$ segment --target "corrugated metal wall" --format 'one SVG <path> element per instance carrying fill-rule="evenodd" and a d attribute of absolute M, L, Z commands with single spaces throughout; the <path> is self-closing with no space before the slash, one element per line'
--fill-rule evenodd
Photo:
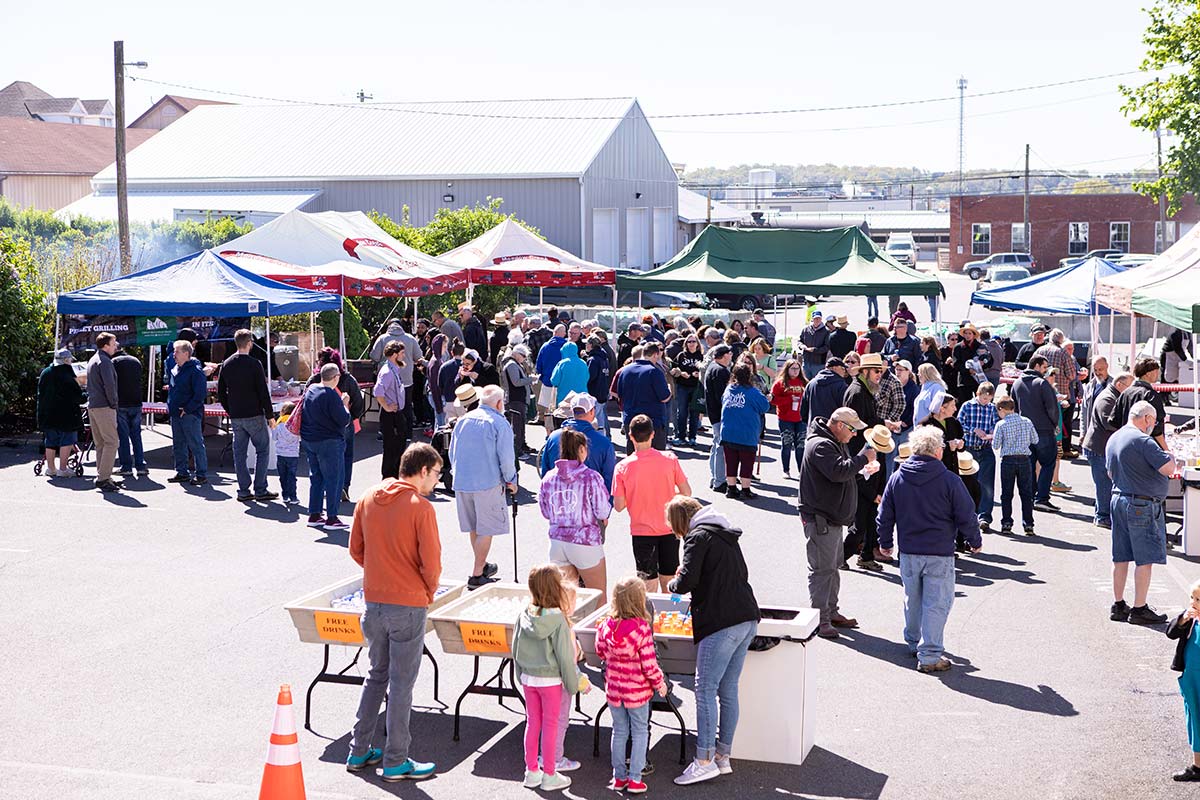
<path fill-rule="evenodd" d="M 0 183 L 0 195 L 6 198 L 10 203 L 20 207 L 30 207 L 40 210 L 55 211 L 91 193 L 91 180 L 89 176 L 32 175 L 8 175 Z"/>
<path fill-rule="evenodd" d="M 593 258 L 593 210 L 599 208 L 615 208 L 621 229 L 621 263 L 629 263 L 627 219 L 628 208 L 647 208 L 647 218 L 653 219 L 653 208 L 670 208 L 671 220 L 678 216 L 677 176 L 639 106 L 635 104 L 597 156 L 584 176 L 583 243 L 582 257 Z M 650 252 L 656 251 L 651 241 Z"/>

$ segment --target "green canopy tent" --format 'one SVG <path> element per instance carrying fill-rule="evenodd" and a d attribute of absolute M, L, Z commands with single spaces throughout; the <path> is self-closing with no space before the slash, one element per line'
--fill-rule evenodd
<path fill-rule="evenodd" d="M 945 296 L 941 282 L 899 263 L 881 252 L 859 228 L 851 227 L 822 230 L 721 228 L 709 225 L 673 259 L 655 270 L 633 276 L 617 276 L 617 289 L 641 291 L 748 292 L 818 296 L 916 295 L 921 296 Z"/>
<path fill-rule="evenodd" d="M 1133 289 L 1130 302 L 1131 313 L 1145 315 L 1155 319 L 1155 333 L 1151 339 L 1157 338 L 1157 322 L 1161 321 L 1194 335 L 1200 333 L 1200 280 L 1193 271 L 1189 270 L 1169 278 Z M 1192 352 L 1192 364 L 1193 420 L 1196 428 L 1200 430 L 1200 351 L 1193 335 Z M 1131 344 L 1134 339 L 1131 321 Z"/>

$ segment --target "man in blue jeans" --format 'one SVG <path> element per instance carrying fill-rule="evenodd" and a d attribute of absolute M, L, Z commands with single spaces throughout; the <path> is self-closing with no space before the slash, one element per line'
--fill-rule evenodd
<path fill-rule="evenodd" d="M 997 409 L 992 402 L 995 391 L 994 384 L 986 381 L 979 385 L 973 398 L 964 403 L 958 414 L 958 419 L 962 427 L 965 448 L 970 452 L 979 464 L 978 480 L 980 488 L 980 500 L 977 509 L 981 530 L 985 532 L 990 528 L 994 503 L 996 460 L 992 449 L 991 442 L 998 419 Z"/>
<path fill-rule="evenodd" d="M 184 338 L 174 343 L 174 355 L 175 363 L 171 371 L 167 404 L 172 434 L 172 445 L 176 474 L 167 480 L 173 483 L 189 483 L 193 485 L 207 484 L 207 457 L 203 436 L 204 401 L 207 393 L 207 383 L 199 361 L 193 358 L 193 345 Z M 189 474 L 189 452 L 195 463 L 195 476 Z"/>
<path fill-rule="evenodd" d="M 238 482 L 237 501 L 247 503 L 253 501 L 269 501 L 278 498 L 278 494 L 268 491 L 267 478 L 270 443 L 270 429 L 276 425 L 265 372 L 261 363 L 251 353 L 253 334 L 246 328 L 235 332 L 234 341 L 238 351 L 222 363 L 218 379 L 217 400 L 225 409 L 231 421 L 235 469 Z M 247 463 L 249 444 L 254 446 L 256 458 L 252 494 L 250 473 Z"/>
<path fill-rule="evenodd" d="M 341 394 L 337 388 L 342 373 L 337 364 L 327 363 L 320 370 L 321 383 L 307 388 L 301 407 L 301 440 L 309 467 L 310 481 L 308 526 L 336 531 L 350 528 L 338 517 L 342 493 L 345 443 L 344 432 L 350 420 L 349 396 Z"/>
<path fill-rule="evenodd" d="M 1133 384 L 1134 376 L 1128 372 L 1122 372 L 1097 394 L 1088 406 L 1085 435 L 1081 444 L 1089 465 L 1095 489 L 1095 508 L 1094 523 L 1097 527 L 1111 529 L 1111 511 L 1112 482 L 1106 468 L 1106 448 L 1109 440 L 1118 427 L 1113 425 L 1111 418 L 1122 393 Z"/>
<path fill-rule="evenodd" d="M 1056 431 L 1060 417 L 1060 401 L 1052 384 L 1044 377 L 1049 368 L 1049 362 L 1044 356 L 1036 355 L 1031 358 L 1028 367 L 1012 386 L 1011 394 L 1019 414 L 1030 421 L 1037 433 L 1038 438 L 1029 455 L 1031 469 L 1036 475 L 1035 509 L 1046 512 L 1056 512 L 1060 509 L 1050 501 L 1050 492 L 1057 455 Z"/>
<path fill-rule="evenodd" d="M 964 483 L 942 464 L 944 441 L 942 431 L 932 426 L 924 426 L 913 431 L 909 439 L 913 454 L 888 481 L 877 516 L 880 546 L 885 555 L 891 556 L 894 530 L 899 550 L 901 580 L 905 590 L 905 625 L 903 635 L 910 652 L 917 657 L 917 671 L 928 673 L 948 671 L 952 665 L 944 656 L 943 632 L 954 600 L 954 552 L 957 535 L 965 537 L 974 553 L 980 551 L 982 543 L 974 505 Z"/>
<path fill-rule="evenodd" d="M 723 449 L 720 443 L 721 429 L 722 398 L 724 390 L 728 385 L 731 378 L 732 350 L 728 345 L 718 344 L 710 349 L 711 359 L 703 374 L 703 383 L 705 395 L 706 412 L 711 424 L 712 432 L 712 444 L 709 457 L 710 479 L 710 488 L 723 495 L 727 490 Z"/>
<path fill-rule="evenodd" d="M 139 360 L 120 349 L 112 361 L 117 378 L 118 409 L 117 416 L 119 472 L 123 476 L 133 476 L 135 469 L 140 476 L 147 476 L 149 471 L 144 458 L 141 424 L 142 408 L 142 366 Z"/>

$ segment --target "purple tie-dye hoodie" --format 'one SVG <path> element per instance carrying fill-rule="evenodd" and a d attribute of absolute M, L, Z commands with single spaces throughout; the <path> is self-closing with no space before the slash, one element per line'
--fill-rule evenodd
<path fill-rule="evenodd" d="M 610 495 L 600 474 L 578 461 L 558 459 L 554 470 L 548 472 L 542 481 L 539 493 L 539 506 L 542 513 L 550 522 L 549 535 L 551 539 L 575 544 L 596 546 L 604 543 L 599 521 L 608 519 L 612 509 Z"/>

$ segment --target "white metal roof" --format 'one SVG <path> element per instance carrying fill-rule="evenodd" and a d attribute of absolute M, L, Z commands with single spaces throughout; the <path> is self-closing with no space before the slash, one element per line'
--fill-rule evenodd
<path fill-rule="evenodd" d="M 749 212 L 726 205 L 717 201 L 712 201 L 711 214 L 709 218 L 708 200 L 707 196 L 679 186 L 678 191 L 678 217 L 680 221 L 689 224 L 705 223 L 711 219 L 711 223 L 736 222 L 750 219 Z"/>
<path fill-rule="evenodd" d="M 185 212 L 282 214 L 299 208 L 320 194 L 320 189 L 288 192 L 230 192 L 218 193 L 196 192 L 189 193 L 167 192 L 131 192 L 127 195 L 130 221 L 145 223 L 175 220 L 176 211 Z M 84 216 L 102 220 L 116 220 L 116 195 L 108 192 L 88 195 L 57 211 L 55 215 L 62 219 Z"/>
<path fill-rule="evenodd" d="M 834 212 L 826 211 L 809 211 L 801 210 L 792 212 L 779 212 L 776 216 L 784 219 L 791 218 L 813 221 L 829 222 L 830 227 L 857 226 L 865 220 L 873 232 L 886 231 L 949 231 L 950 223 L 950 216 L 948 212 L 927 211 L 926 210 Z"/>
<path fill-rule="evenodd" d="M 330 179 L 409 179 L 491 177 L 569 177 L 582 175 L 635 102 L 632 98 L 411 103 L 400 105 L 211 105 L 198 107 L 152 138 L 153 148 L 140 147 L 128 155 L 129 184 L 177 181 L 248 181 Z M 115 170 L 111 165 L 95 177 L 98 184 L 115 183 Z"/>

